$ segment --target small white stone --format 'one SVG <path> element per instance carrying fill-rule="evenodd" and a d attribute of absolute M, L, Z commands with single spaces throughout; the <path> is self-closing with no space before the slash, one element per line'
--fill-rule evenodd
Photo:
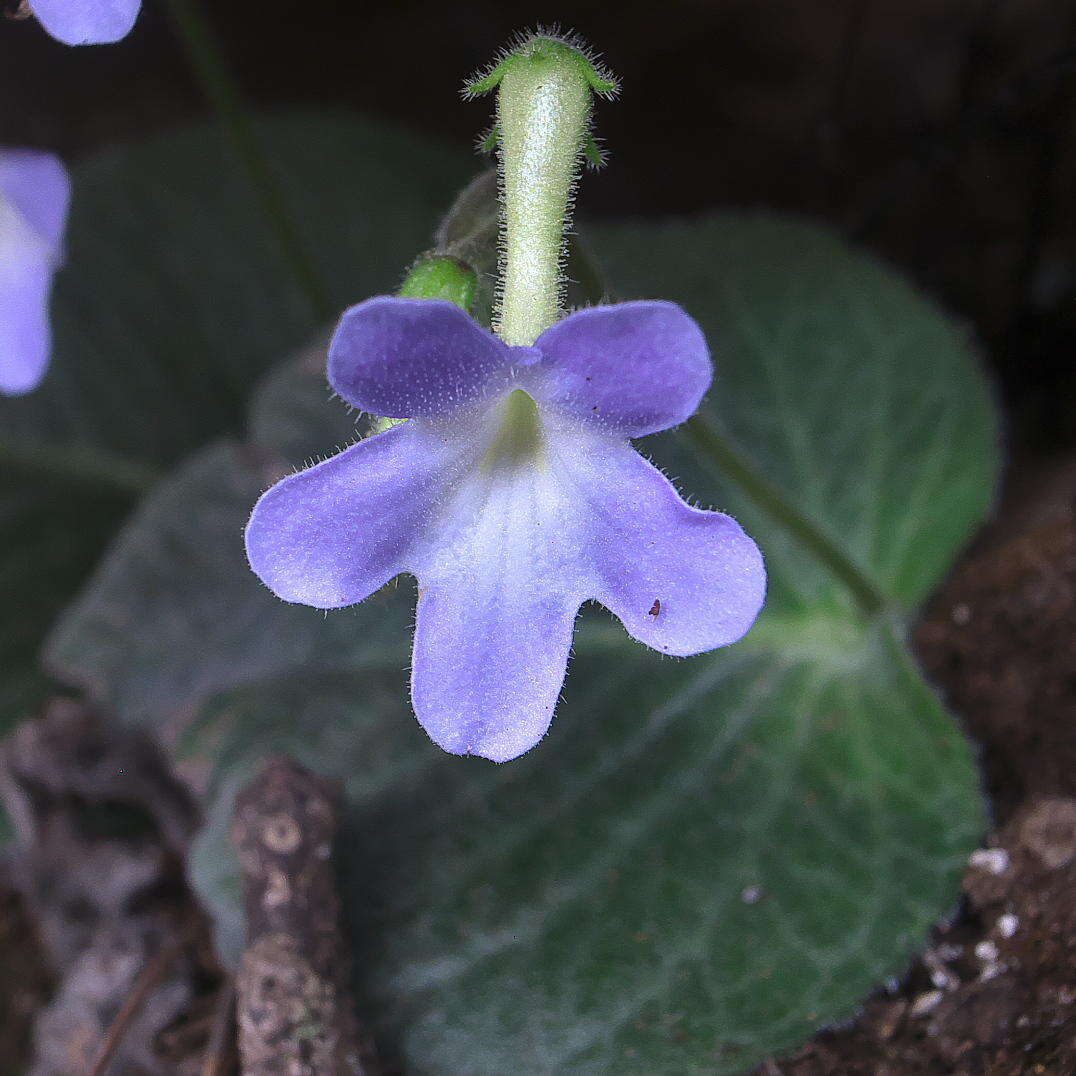
<path fill-rule="evenodd" d="M 986 963 L 992 963 L 996 961 L 998 956 L 998 947 L 992 940 L 983 940 L 976 945 L 974 951 L 977 958 Z"/>
<path fill-rule="evenodd" d="M 936 960 L 944 962 L 950 962 L 958 959 L 964 954 L 964 948 L 959 945 L 944 943 L 936 947 L 932 952 Z"/>
<path fill-rule="evenodd" d="M 1008 939 L 1013 937 L 1018 929 L 1019 925 L 1019 920 L 1017 916 L 1007 912 L 998 918 L 996 926 L 999 934 L 1002 938 Z"/>
<path fill-rule="evenodd" d="M 954 623 L 960 626 L 965 626 L 971 621 L 972 613 L 970 606 L 966 603 L 961 602 L 954 606 L 951 612 L 951 617 Z"/>
<path fill-rule="evenodd" d="M 969 864 L 973 867 L 987 871 L 995 875 L 1003 874 L 1008 868 L 1010 860 L 1006 850 L 1002 848 L 993 848 L 991 849 L 979 849 L 973 852 L 969 858 Z"/>
<path fill-rule="evenodd" d="M 763 893 L 762 887 L 758 885 L 751 885 L 742 890 L 740 898 L 743 903 L 749 905 L 753 905 L 757 903 L 762 899 Z"/>
<path fill-rule="evenodd" d="M 958 985 L 958 980 L 946 966 L 945 959 L 954 959 L 964 954 L 961 947 L 945 946 L 925 951 L 923 955 L 923 961 L 930 975 L 932 985 L 939 990 L 949 990 Z"/>
<path fill-rule="evenodd" d="M 922 994 L 912 1003 L 909 1014 L 913 1017 L 918 1017 L 926 1014 L 933 1010 L 941 1000 L 943 996 L 942 991 L 938 990 L 933 990 Z"/>

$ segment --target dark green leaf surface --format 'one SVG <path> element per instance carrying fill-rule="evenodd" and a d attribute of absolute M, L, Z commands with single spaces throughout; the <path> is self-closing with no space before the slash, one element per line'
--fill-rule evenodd
<path fill-rule="evenodd" d="M 203 125 L 87 161 L 74 169 L 74 199 L 68 235 L 66 266 L 57 277 L 52 314 L 56 349 L 44 386 L 25 398 L 0 400 L 0 605 L 12 611 L 0 642 L 0 729 L 38 699 L 43 689 L 36 658 L 44 633 L 100 556 L 104 544 L 156 474 L 218 435 L 243 433 L 243 415 L 255 378 L 318 331 L 274 234 L 215 130 Z M 340 307 L 376 292 L 393 290 L 409 257 L 428 241 L 449 192 L 472 172 L 471 156 L 352 118 L 296 114 L 262 122 L 261 134 L 320 275 L 332 282 L 331 300 Z"/>
<path fill-rule="evenodd" d="M 282 605 L 242 571 L 241 525 L 275 455 L 285 467 L 334 449 L 345 421 L 340 403 L 325 398 L 310 357 L 280 369 L 256 396 L 253 449 L 217 446 L 192 460 L 138 515 L 50 646 L 51 662 L 69 677 L 93 685 L 130 720 L 172 724 L 197 715 L 184 750 L 217 759 L 211 822 L 195 854 L 192 874 L 221 926 L 222 945 L 234 956 L 242 936 L 238 878 L 226 837 L 230 797 L 261 756 L 281 749 L 344 781 L 350 804 L 342 850 L 362 1012 L 410 1072 L 566 1072 L 669 1073 L 738 1071 L 852 1011 L 867 992 L 900 970 L 954 900 L 961 866 L 985 823 L 970 746 L 909 662 L 897 613 L 863 624 L 840 584 L 675 437 L 644 443 L 699 501 L 733 508 L 757 537 L 771 565 L 770 605 L 747 641 L 713 655 L 673 662 L 632 643 L 600 610 L 583 614 L 565 696 L 549 737 L 527 757 L 501 767 L 443 755 L 426 742 L 405 701 L 411 586 L 388 589 L 355 609 L 327 615 Z M 915 606 L 945 569 L 987 506 L 995 484 L 995 425 L 986 392 L 960 331 L 892 274 L 808 224 L 718 214 L 687 225 L 602 229 L 594 240 L 620 293 L 677 297 L 709 328 L 720 375 L 711 396 L 716 420 L 797 506 L 836 539 L 897 605 Z"/>
<path fill-rule="evenodd" d="M 243 527 L 253 501 L 282 471 L 262 451 L 219 441 L 190 459 L 148 496 L 114 544 L 102 568 L 48 641 L 45 661 L 62 678 L 104 700 L 128 721 L 179 729 L 203 702 L 219 692 L 295 669 L 315 671 L 344 668 L 358 675 L 389 660 L 400 667 L 408 619 L 399 605 L 378 597 L 337 617 L 275 599 L 249 570 L 242 544 Z M 371 638 L 370 622 L 375 617 L 382 633 Z"/>

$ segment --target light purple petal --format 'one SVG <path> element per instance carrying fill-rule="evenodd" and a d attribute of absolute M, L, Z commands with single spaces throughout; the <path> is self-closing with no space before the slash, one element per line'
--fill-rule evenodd
<path fill-rule="evenodd" d="M 569 417 L 631 437 L 639 437 L 682 423 L 693 413 L 710 384 L 712 372 L 705 338 L 697 324 L 677 304 L 661 301 L 637 301 L 578 310 L 543 333 L 534 345 L 545 357 L 535 372 L 534 392 L 543 402 Z"/>
<path fill-rule="evenodd" d="M 507 346 L 481 327 L 462 310 L 448 301 L 378 297 L 349 308 L 342 317 L 329 347 L 328 376 L 333 388 L 353 406 L 378 416 L 401 417 L 438 415 L 483 398 L 508 384 L 511 355 Z"/>
<path fill-rule="evenodd" d="M 513 453 L 489 452 L 488 433 L 476 439 L 487 448 L 480 462 L 457 481 L 441 505 L 427 545 L 411 566 L 420 588 L 414 648 L 412 695 L 416 714 L 431 738 L 447 751 L 478 755 L 499 762 L 515 758 L 537 743 L 549 726 L 565 674 L 575 615 L 583 599 L 575 510 L 570 493 L 551 469 L 533 467 L 533 460 Z"/>
<path fill-rule="evenodd" d="M 48 308 L 52 278 L 59 261 L 69 197 L 69 184 L 62 164 L 52 155 L 32 150 L 0 150 L 0 394 L 17 395 L 33 390 L 41 380 L 47 367 L 51 344 Z"/>
<path fill-rule="evenodd" d="M 518 757 L 539 742 L 549 727 L 566 672 L 574 620 L 579 602 L 535 583 L 526 565 L 515 562 L 504 565 L 502 571 L 477 577 L 467 586 L 436 586 L 420 589 L 414 646 L 412 698 L 416 716 L 433 741 L 450 753 L 477 755 L 499 763 Z"/>
<path fill-rule="evenodd" d="M 565 454 L 561 462 L 586 507 L 584 544 L 590 562 L 592 583 L 588 594 L 614 613 L 632 636 L 660 652 L 684 657 L 736 642 L 752 627 L 764 601 L 766 578 L 761 554 L 753 541 L 730 516 L 687 506 L 664 476 L 628 446 L 609 442 L 603 449 L 595 444 L 581 461 L 577 453 Z"/>
<path fill-rule="evenodd" d="M 46 372 L 51 346 L 51 337 L 48 316 L 48 301 L 53 271 L 48 261 L 37 252 L 6 249 L 6 244 L 0 239 L 0 367 L 0 393 L 7 395 L 21 395 L 37 387 Z"/>
<path fill-rule="evenodd" d="M 409 422 L 372 437 L 307 470 L 289 476 L 271 488 L 257 502 L 246 530 L 247 556 L 254 572 L 282 599 L 321 608 L 335 608 L 360 602 L 406 568 L 405 560 L 414 543 L 426 533 L 432 505 L 454 473 L 465 464 L 429 429 Z"/>
<path fill-rule="evenodd" d="M 70 181 L 66 170 L 59 158 L 48 152 L 26 149 L 0 148 L 0 198 L 7 200 L 29 227 L 50 248 L 57 253 L 62 249 L 64 232 L 70 201 Z"/>
<path fill-rule="evenodd" d="M 762 605 L 766 574 L 757 548 L 731 517 L 686 506 L 667 479 L 623 442 L 603 434 L 548 428 L 537 458 L 483 455 L 481 467 L 462 473 L 439 506 L 434 528 L 409 567 L 419 579 L 420 597 L 414 652 L 413 701 L 417 717 L 434 740 L 446 750 L 505 762 L 534 746 L 548 727 L 564 677 L 575 614 L 583 599 L 594 598 L 615 613 L 632 635 L 665 654 L 689 655 L 735 642 L 751 627 Z"/>
<path fill-rule="evenodd" d="M 113 43 L 126 36 L 132 28 L 140 10 L 141 0 L 30 0 L 31 10 L 51 36 L 68 45 L 79 45 Z"/>

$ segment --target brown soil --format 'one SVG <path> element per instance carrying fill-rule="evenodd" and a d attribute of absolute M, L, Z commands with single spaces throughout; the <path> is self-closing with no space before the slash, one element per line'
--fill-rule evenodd
<path fill-rule="evenodd" d="M 1019 805 L 1034 797 L 1050 795 L 1076 796 L 1076 527 L 1071 510 L 1060 509 L 1054 517 L 1033 524 L 1017 537 L 970 559 L 943 591 L 918 633 L 919 652 L 929 674 L 941 687 L 955 713 L 962 715 L 969 733 L 982 747 L 988 787 L 999 821 L 1006 822 Z"/>

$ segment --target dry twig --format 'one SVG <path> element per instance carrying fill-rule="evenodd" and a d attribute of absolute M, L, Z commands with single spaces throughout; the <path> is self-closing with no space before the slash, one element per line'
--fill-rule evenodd
<path fill-rule="evenodd" d="M 331 854 L 337 823 L 336 801 L 329 784 L 288 759 L 271 760 L 238 798 L 232 832 L 243 872 L 248 939 L 236 982 L 241 1068 L 245 1076 L 291 1075 L 330 1076 L 368 1072 L 347 984 L 347 964 Z"/>

